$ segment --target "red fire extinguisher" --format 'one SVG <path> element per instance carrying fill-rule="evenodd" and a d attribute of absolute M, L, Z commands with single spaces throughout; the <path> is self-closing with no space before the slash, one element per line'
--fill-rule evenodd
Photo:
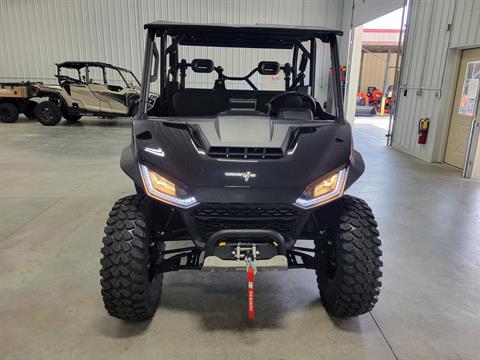
<path fill-rule="evenodd" d="M 429 126 L 430 121 L 429 118 L 420 119 L 420 120 L 418 124 L 418 144 L 426 144 Z"/>

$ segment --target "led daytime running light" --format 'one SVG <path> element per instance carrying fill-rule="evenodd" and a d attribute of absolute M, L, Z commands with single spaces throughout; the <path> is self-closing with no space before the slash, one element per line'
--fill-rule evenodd
<path fill-rule="evenodd" d="M 309 185 L 304 192 L 301 197 L 296 200 L 294 204 L 302 208 L 307 209 L 321 205 L 332 201 L 342 196 L 344 191 L 348 170 L 349 169 L 345 168 L 335 173 L 334 173 L 325 178 L 323 178 Z M 315 193 L 320 191 L 319 186 L 324 183 L 323 187 L 329 186 L 331 181 L 335 181 L 336 177 L 336 183 L 334 189 L 326 193 L 319 196 L 315 197 Z"/>
<path fill-rule="evenodd" d="M 149 196 L 160 201 L 183 208 L 190 208 L 198 203 L 194 196 L 188 196 L 188 194 L 172 182 L 155 172 L 151 170 L 143 164 L 139 164 L 140 170 L 146 191 Z M 165 192 L 160 191 L 153 185 L 152 178 L 156 183 L 155 185 L 161 185 L 165 186 Z M 182 195 L 186 197 L 178 197 Z"/>

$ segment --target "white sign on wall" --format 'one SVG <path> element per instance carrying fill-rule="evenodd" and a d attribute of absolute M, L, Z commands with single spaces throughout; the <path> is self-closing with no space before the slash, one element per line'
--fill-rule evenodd
<path fill-rule="evenodd" d="M 475 106 L 477 99 L 479 90 L 480 74 L 480 61 L 473 61 L 467 63 L 464 82 L 458 112 L 460 115 L 472 117 L 474 116 Z"/>

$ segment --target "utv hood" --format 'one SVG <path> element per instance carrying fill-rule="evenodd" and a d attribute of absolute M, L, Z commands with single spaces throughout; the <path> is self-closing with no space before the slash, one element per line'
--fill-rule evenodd
<path fill-rule="evenodd" d="M 273 202 L 278 203 L 293 203 L 303 192 L 309 184 L 335 170 L 345 166 L 349 167 L 347 187 L 361 175 L 365 166 L 359 153 L 352 151 L 351 128 L 348 124 L 340 124 L 332 122 L 274 119 L 264 116 L 227 116 L 212 118 L 149 118 L 149 120 L 134 120 L 133 125 L 131 146 L 124 149 L 121 162 L 122 169 L 132 178 L 137 186 L 143 189 L 143 184 L 139 171 L 139 163 L 143 164 L 179 185 L 200 202 L 247 203 Z"/>

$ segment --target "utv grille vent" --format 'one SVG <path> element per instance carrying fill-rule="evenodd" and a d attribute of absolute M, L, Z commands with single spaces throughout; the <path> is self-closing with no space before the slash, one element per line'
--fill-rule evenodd
<path fill-rule="evenodd" d="M 264 148 L 242 147 L 211 147 L 208 153 L 209 156 L 215 158 L 243 159 L 278 159 L 283 157 L 283 152 L 281 148 Z"/>
<path fill-rule="evenodd" d="M 196 216 L 231 217 L 261 218 L 272 217 L 276 218 L 281 217 L 290 217 L 297 216 L 299 212 L 298 209 L 285 205 L 281 205 L 278 207 L 268 205 L 256 204 L 249 206 L 231 204 L 213 205 L 201 206 L 194 211 Z"/>
<path fill-rule="evenodd" d="M 260 204 L 253 204 L 248 206 L 235 204 L 204 204 L 193 210 L 192 216 L 198 232 L 203 239 L 207 240 L 214 232 L 225 229 L 262 229 L 273 230 L 278 232 L 285 236 L 291 234 L 295 231 L 299 214 L 299 210 L 288 205 L 282 204 L 275 206 Z"/>

